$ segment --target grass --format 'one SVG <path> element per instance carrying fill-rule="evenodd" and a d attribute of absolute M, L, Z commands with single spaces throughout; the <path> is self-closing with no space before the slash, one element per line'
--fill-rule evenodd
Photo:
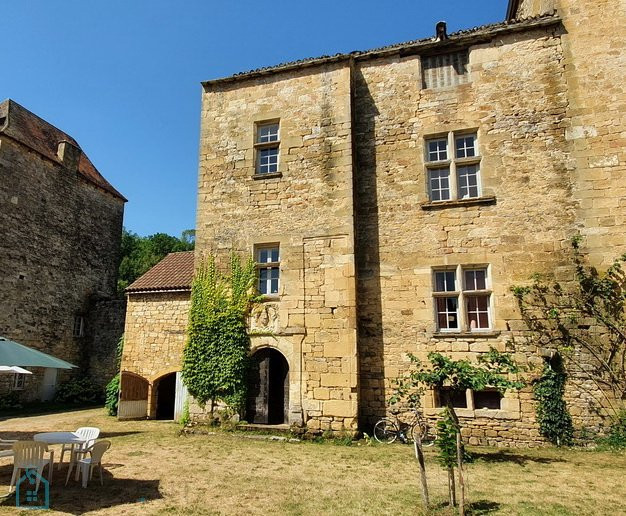
<path fill-rule="evenodd" d="M 95 479 L 86 490 L 73 481 L 64 489 L 65 466 L 55 475 L 51 491 L 52 514 L 287 514 L 297 515 L 322 514 L 421 514 L 418 473 L 411 447 L 402 445 L 379 446 L 324 444 L 247 439 L 243 435 L 217 432 L 211 435 L 179 436 L 179 427 L 173 423 L 154 421 L 119 422 L 105 415 L 101 408 L 57 414 L 8 419 L 0 422 L 0 437 L 28 439 L 34 432 L 75 429 L 79 426 L 100 426 L 103 436 L 114 443 L 105 457 L 105 484 L 102 488 Z M 549 515 L 585 514 L 624 514 L 626 454 L 618 453 L 551 449 L 513 450 L 473 448 L 475 462 L 468 467 L 470 514 Z M 448 514 L 445 472 L 434 463 L 434 450 L 427 450 L 427 466 L 434 514 Z M 12 467 L 10 459 L 0 459 L 0 494 L 7 491 Z M 14 500 L 11 496 L 0 507 L 0 514 L 15 513 Z"/>

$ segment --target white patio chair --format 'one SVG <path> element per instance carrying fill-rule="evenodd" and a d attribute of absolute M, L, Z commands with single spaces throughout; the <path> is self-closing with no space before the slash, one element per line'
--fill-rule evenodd
<path fill-rule="evenodd" d="M 14 466 L 9 491 L 11 493 L 19 476 L 19 470 L 36 469 L 38 474 L 36 485 L 36 491 L 39 488 L 40 478 L 43 474 L 43 469 L 47 464 L 49 474 L 48 483 L 52 484 L 54 452 L 48 449 L 48 444 L 34 441 L 18 441 L 13 444 Z M 43 458 L 46 452 L 50 454 L 49 458 Z"/>
<path fill-rule="evenodd" d="M 74 461 L 70 462 L 66 479 L 65 486 L 68 483 L 73 467 L 76 466 L 76 475 L 75 480 L 78 480 L 79 472 L 82 476 L 82 487 L 86 488 L 88 479 L 91 479 L 94 467 L 99 466 L 99 472 L 101 485 L 103 485 L 102 462 L 102 457 L 106 451 L 110 448 L 111 442 L 107 440 L 103 440 L 95 443 L 88 449 L 79 453 L 86 455 L 82 458 L 78 458 L 80 454 L 76 453 L 73 454 Z"/>
<path fill-rule="evenodd" d="M 77 429 L 75 433 L 80 437 L 85 440 L 82 444 L 63 444 L 62 446 L 60 460 L 58 464 L 58 469 L 60 468 L 63 461 L 64 453 L 69 450 L 70 454 L 70 463 L 75 459 L 72 457 L 72 453 L 84 451 L 94 444 L 100 433 L 100 429 L 96 427 L 82 427 Z"/>

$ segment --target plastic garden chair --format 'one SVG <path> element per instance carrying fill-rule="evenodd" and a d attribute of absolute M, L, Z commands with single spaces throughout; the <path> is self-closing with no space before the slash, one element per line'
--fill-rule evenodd
<path fill-rule="evenodd" d="M 40 478 L 43 474 L 43 470 L 46 465 L 48 466 L 49 476 L 48 481 L 51 486 L 52 480 L 54 456 L 54 452 L 48 449 L 48 444 L 34 441 L 19 441 L 14 443 L 12 449 L 14 457 L 14 466 L 9 491 L 11 492 L 18 478 L 20 470 L 35 469 L 38 474 L 36 485 L 36 491 L 39 488 Z M 43 458 L 46 452 L 50 454 L 49 458 Z"/>
<path fill-rule="evenodd" d="M 79 474 L 82 474 L 82 487 L 86 488 L 88 479 L 91 479 L 94 467 L 99 466 L 100 483 L 103 485 L 102 462 L 102 457 L 106 451 L 110 448 L 111 442 L 107 440 L 103 440 L 96 443 L 86 450 L 72 454 L 74 458 L 70 464 L 67 475 L 65 486 L 68 482 L 74 465 L 76 465 L 76 475 L 75 479 L 78 480 Z M 86 455 L 82 458 L 79 458 L 79 454 Z"/>
<path fill-rule="evenodd" d="M 15 442 L 19 442 L 16 440 L 10 440 L 0 439 L 0 458 L 5 457 L 9 457 L 13 456 L 13 452 L 12 447 Z"/>
<path fill-rule="evenodd" d="M 78 452 L 81 452 L 87 449 L 94 444 L 100 433 L 100 429 L 96 427 L 82 427 L 77 429 L 75 433 L 86 441 L 80 445 L 70 444 L 63 444 L 62 446 L 60 460 L 58 466 L 59 469 L 63 461 L 64 453 L 69 450 L 71 463 L 74 459 L 71 454 Z"/>

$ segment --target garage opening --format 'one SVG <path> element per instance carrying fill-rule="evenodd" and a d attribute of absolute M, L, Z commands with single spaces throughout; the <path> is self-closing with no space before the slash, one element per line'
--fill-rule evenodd
<path fill-rule="evenodd" d="M 156 398 L 155 402 L 156 406 L 156 419 L 165 420 L 173 420 L 174 417 L 176 386 L 176 373 L 174 372 L 166 375 L 160 378 L 156 386 Z"/>

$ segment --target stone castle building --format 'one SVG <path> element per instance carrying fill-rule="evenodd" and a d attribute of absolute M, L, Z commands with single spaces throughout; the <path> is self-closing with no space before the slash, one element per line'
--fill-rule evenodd
<path fill-rule="evenodd" d="M 424 357 L 429 351 L 441 351 L 455 358 L 474 358 L 492 348 L 514 351 L 520 363 L 542 364 L 542 350 L 524 343 L 522 323 L 510 286 L 527 282 L 534 272 L 546 272 L 562 280 L 572 277 L 568 262 L 570 239 L 580 231 L 592 264 L 602 267 L 626 249 L 626 191 L 624 137 L 624 4 L 615 0 L 511 0 L 505 22 L 447 34 L 445 24 L 437 25 L 437 36 L 367 51 L 296 61 L 203 83 L 195 264 L 210 252 L 220 256 L 233 249 L 256 256 L 260 290 L 267 298 L 252 320 L 253 329 L 271 330 L 252 334 L 252 353 L 256 365 L 246 419 L 261 423 L 298 423 L 315 432 L 363 429 L 386 413 L 393 380 L 408 369 L 408 352 Z M 158 288 L 162 277 L 154 277 L 137 292 L 130 288 L 122 382 L 146 403 L 140 415 L 156 415 L 159 379 L 179 370 L 189 295 L 190 275 L 185 285 L 174 285 L 172 294 Z M 456 402 L 472 443 L 540 442 L 530 388 L 517 393 L 469 392 Z M 573 384 L 566 394 L 576 426 L 594 426 L 592 399 Z M 430 393 L 423 399 L 427 415 L 440 411 L 440 393 Z"/>
<path fill-rule="evenodd" d="M 0 227 L 0 335 L 73 363 L 80 367 L 79 373 L 89 374 L 96 384 L 104 385 L 114 373 L 116 344 L 123 330 L 124 300 L 115 300 L 124 204 L 126 200 L 98 171 L 73 138 L 12 100 L 0 103 Z M 35 370 L 24 378 L 0 374 L 0 395 L 18 389 L 23 400 L 52 398 L 57 381 L 56 370 Z"/>

